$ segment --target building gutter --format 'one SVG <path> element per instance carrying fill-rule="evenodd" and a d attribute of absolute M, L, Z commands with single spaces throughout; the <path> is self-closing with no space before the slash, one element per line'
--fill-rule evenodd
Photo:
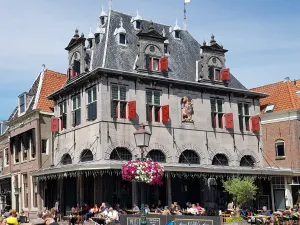
<path fill-rule="evenodd" d="M 152 75 L 135 72 L 129 72 L 112 69 L 105 68 L 101 68 L 99 67 L 88 73 L 84 74 L 80 77 L 79 78 L 72 81 L 64 87 L 48 96 L 48 99 L 53 100 L 54 97 L 59 95 L 67 91 L 73 87 L 74 86 L 79 84 L 87 79 L 92 76 L 97 74 L 98 73 L 109 74 L 119 76 L 125 76 L 137 78 L 141 78 L 153 81 L 159 81 L 168 83 L 184 85 L 196 87 L 200 88 L 204 88 L 228 92 L 229 93 L 241 93 L 246 95 L 247 96 L 258 97 L 262 98 L 270 96 L 269 95 L 265 93 L 251 91 L 249 90 L 245 90 L 227 87 L 215 85 L 211 85 L 209 84 L 192 81 L 179 80 L 151 74 Z"/>

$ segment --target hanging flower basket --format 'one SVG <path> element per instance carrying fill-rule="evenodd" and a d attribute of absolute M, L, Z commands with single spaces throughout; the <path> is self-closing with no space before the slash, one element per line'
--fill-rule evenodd
<path fill-rule="evenodd" d="M 159 185 L 163 184 L 162 180 L 164 173 L 164 167 L 158 163 L 154 162 L 150 159 L 146 159 L 145 161 L 137 160 L 132 160 L 128 162 L 122 166 L 122 176 L 123 180 L 129 181 L 132 182 L 143 182 L 147 183 L 151 185 Z"/>

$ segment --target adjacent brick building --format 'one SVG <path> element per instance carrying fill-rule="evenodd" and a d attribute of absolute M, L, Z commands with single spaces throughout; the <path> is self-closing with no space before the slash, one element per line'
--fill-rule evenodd
<path fill-rule="evenodd" d="M 17 99 L 18 104 L 10 116 L 7 123 L 8 127 L 7 131 L 0 137 L 0 143 L 4 143 L 0 147 L 2 149 L 3 167 L 2 175 L 0 177 L 0 182 L 3 183 L 9 181 L 10 187 L 11 207 L 19 211 L 23 209 L 26 214 L 35 216 L 38 209 L 43 204 L 41 196 L 45 187 L 41 187 L 36 180 L 29 174 L 42 168 L 49 168 L 52 163 L 52 134 L 50 130 L 51 118 L 53 115 L 53 101 L 47 99 L 48 95 L 61 88 L 64 84 L 66 80 L 66 75 L 43 68 L 28 91 L 21 94 Z M 0 192 L 6 192 L 6 188 L 3 184 Z"/>
<path fill-rule="evenodd" d="M 300 99 L 299 95 L 300 91 L 300 80 L 289 81 L 288 77 L 285 81 L 275 83 L 252 89 L 254 91 L 264 92 L 270 95 L 268 97 L 260 99 L 261 111 L 262 136 L 263 146 L 264 166 L 268 168 L 278 168 L 282 170 L 289 170 L 293 171 L 294 176 L 276 177 L 272 179 L 272 184 L 273 200 L 275 208 L 283 208 L 287 205 L 292 205 L 297 202 L 298 196 L 299 182 L 298 175 L 300 171 L 300 124 L 299 120 L 300 116 Z"/>

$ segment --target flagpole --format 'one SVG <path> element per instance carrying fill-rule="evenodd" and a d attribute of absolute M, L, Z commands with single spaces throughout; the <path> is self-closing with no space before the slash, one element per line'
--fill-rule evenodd
<path fill-rule="evenodd" d="M 186 3 L 184 0 L 184 30 L 187 30 L 187 26 L 186 15 Z"/>

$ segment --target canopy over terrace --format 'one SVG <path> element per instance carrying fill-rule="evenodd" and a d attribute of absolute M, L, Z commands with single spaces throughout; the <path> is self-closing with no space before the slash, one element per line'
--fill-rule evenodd
<path fill-rule="evenodd" d="M 181 164 L 161 163 L 164 167 L 166 175 L 170 174 L 173 176 L 182 176 L 183 173 L 190 174 L 200 174 L 197 176 L 204 176 L 202 177 L 213 176 L 225 176 L 229 177 L 242 175 L 245 176 L 266 177 L 271 176 L 293 176 L 293 170 L 281 168 L 277 168 L 271 167 L 267 168 L 247 167 L 240 167 L 207 165 Z M 110 160 L 101 160 L 99 161 L 86 163 L 82 163 L 75 165 L 64 165 L 55 167 L 48 169 L 44 169 L 31 173 L 32 176 L 36 177 L 40 180 L 61 178 L 70 176 L 76 174 L 95 174 L 113 173 L 117 175 L 121 175 L 121 170 L 122 166 L 126 161 L 123 162 Z"/>

